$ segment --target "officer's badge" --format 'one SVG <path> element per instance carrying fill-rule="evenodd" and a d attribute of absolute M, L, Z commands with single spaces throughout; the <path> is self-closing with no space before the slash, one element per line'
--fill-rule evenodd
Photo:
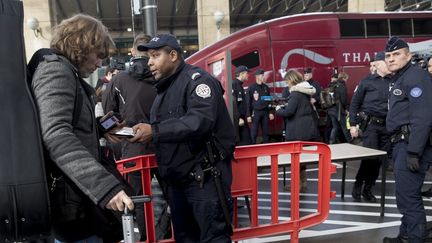
<path fill-rule="evenodd" d="M 205 84 L 199 84 L 196 88 L 196 90 L 195 91 L 198 96 L 202 98 L 206 98 L 211 97 L 211 90 L 209 86 Z"/>
<path fill-rule="evenodd" d="M 395 89 L 394 91 L 393 89 L 393 94 L 397 96 L 398 96 L 402 95 L 402 91 L 399 89 Z"/>
<path fill-rule="evenodd" d="M 419 87 L 415 87 L 411 89 L 410 94 L 412 97 L 417 98 L 421 96 L 422 95 L 422 91 Z"/>

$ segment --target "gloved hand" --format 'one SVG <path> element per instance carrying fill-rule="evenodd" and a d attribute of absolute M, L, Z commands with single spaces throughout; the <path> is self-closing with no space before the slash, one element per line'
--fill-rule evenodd
<path fill-rule="evenodd" d="M 419 159 L 417 155 L 408 154 L 407 157 L 406 161 L 408 169 L 413 172 L 419 171 L 418 170 L 420 166 L 419 161 Z"/>

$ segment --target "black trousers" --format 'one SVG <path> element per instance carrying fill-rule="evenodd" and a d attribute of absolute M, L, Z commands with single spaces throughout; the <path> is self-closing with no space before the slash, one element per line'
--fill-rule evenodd
<path fill-rule="evenodd" d="M 385 124 L 380 124 L 370 123 L 366 128 L 362 135 L 363 141 L 363 146 L 374 149 L 383 150 L 389 152 L 390 148 L 390 136 L 386 129 Z M 382 161 L 378 159 L 371 159 L 367 160 L 362 160 L 358 172 L 356 176 L 356 183 L 360 184 L 364 182 L 366 186 L 367 185 L 374 186 L 378 177 L 380 168 Z"/>
<path fill-rule="evenodd" d="M 216 243 L 231 243 L 231 239 L 228 230 L 223 213 L 219 197 L 217 192 L 214 178 L 207 173 L 202 188 L 198 182 L 194 180 L 187 183 L 181 184 L 172 183 L 168 187 L 168 192 L 169 204 L 171 209 L 174 232 L 176 242 L 183 243 L 213 242 Z M 217 163 L 217 167 L 221 172 L 220 178 L 222 182 L 226 201 L 231 219 L 233 209 L 232 205 L 231 188 L 232 178 L 231 161 L 222 161 Z"/>
<path fill-rule="evenodd" d="M 266 110 L 261 111 L 257 110 L 259 111 L 254 111 L 254 115 L 252 118 L 252 133 L 251 131 L 252 143 L 254 144 L 256 143 L 256 139 L 258 135 L 259 126 L 260 128 L 261 126 L 262 132 L 263 143 L 267 143 L 269 142 L 269 138 L 268 134 L 269 129 L 268 125 L 269 119 L 269 112 Z"/>
<path fill-rule="evenodd" d="M 248 124 L 247 119 L 244 117 L 241 118 L 244 120 L 244 125 L 242 126 L 238 126 L 238 124 L 237 124 L 239 132 L 239 144 L 237 145 L 249 145 L 252 143 L 251 138 L 250 130 Z"/>

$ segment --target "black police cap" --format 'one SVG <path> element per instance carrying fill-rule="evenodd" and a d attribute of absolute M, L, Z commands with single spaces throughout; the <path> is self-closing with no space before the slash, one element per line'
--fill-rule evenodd
<path fill-rule="evenodd" d="M 308 67 L 304 69 L 304 70 L 305 75 L 307 73 L 312 73 L 312 68 Z"/>
<path fill-rule="evenodd" d="M 385 60 L 385 53 L 383 52 L 380 52 L 376 53 L 374 58 L 373 61 L 381 61 Z"/>
<path fill-rule="evenodd" d="M 167 46 L 171 47 L 177 51 L 181 53 L 182 48 L 180 46 L 175 36 L 170 34 L 159 34 L 152 38 L 148 43 L 139 45 L 138 44 L 137 49 L 140 51 L 147 51 L 150 49 L 158 49 L 162 47 Z"/>
<path fill-rule="evenodd" d="M 255 72 L 255 75 L 260 75 L 265 73 L 265 72 L 262 68 L 258 68 Z"/>
<path fill-rule="evenodd" d="M 392 52 L 396 50 L 404 48 L 408 48 L 408 44 L 404 41 L 398 37 L 396 36 L 391 36 L 387 42 L 385 51 L 388 52 Z"/>
<path fill-rule="evenodd" d="M 235 70 L 235 74 L 237 75 L 238 74 L 246 71 L 247 72 L 249 71 L 247 67 L 243 65 L 238 66 Z"/>

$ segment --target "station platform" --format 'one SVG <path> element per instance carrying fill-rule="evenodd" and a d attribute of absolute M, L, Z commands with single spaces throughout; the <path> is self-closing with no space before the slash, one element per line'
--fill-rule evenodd
<path fill-rule="evenodd" d="M 342 164 L 337 164 L 337 173 L 332 175 L 331 184 L 331 190 L 336 191 L 336 198 L 330 201 L 330 213 L 328 219 L 321 224 L 317 226 L 300 231 L 299 238 L 299 242 L 304 243 L 331 243 L 335 242 L 339 243 L 380 243 L 385 236 L 396 237 L 399 231 L 400 220 L 401 216 L 397 209 L 396 204 L 393 172 L 387 171 L 385 213 L 384 217 L 380 217 L 380 191 L 381 181 L 379 177 L 374 188 L 375 195 L 378 199 L 376 203 L 371 203 L 363 201 L 357 203 L 351 196 L 351 191 L 360 162 L 357 162 L 352 162 L 347 165 L 345 197 L 341 199 L 340 195 Z M 300 214 L 307 214 L 311 212 L 310 208 L 316 208 L 316 201 L 317 197 L 315 193 L 317 180 L 316 173 L 316 167 L 310 165 L 307 170 L 308 180 L 308 189 L 305 193 L 301 193 L 300 204 Z M 240 242 L 247 243 L 277 242 L 282 243 L 289 242 L 289 235 L 282 235 L 277 236 L 245 240 Z M 269 220 L 270 216 L 267 212 L 270 212 L 270 201 L 263 198 L 259 201 L 259 220 L 264 222 Z M 268 188 L 267 183 L 270 177 L 268 172 L 264 170 L 259 173 L 259 188 Z M 432 215 L 432 198 L 424 198 L 424 203 L 427 215 Z M 281 204 L 288 201 L 290 195 L 288 191 L 279 192 L 279 199 Z M 238 210 L 243 220 L 240 223 L 248 224 L 248 216 L 246 208 L 242 208 Z M 424 188 L 424 190 L 428 189 L 432 184 L 432 174 L 427 172 Z M 270 197 L 270 192 L 263 190 L 258 193 Z M 427 216 L 428 223 L 432 228 L 432 216 Z M 289 207 L 284 208 L 280 206 L 280 210 L 289 213 Z M 282 173 L 280 177 L 282 187 Z M 280 213 L 283 219 L 283 212 Z"/>

